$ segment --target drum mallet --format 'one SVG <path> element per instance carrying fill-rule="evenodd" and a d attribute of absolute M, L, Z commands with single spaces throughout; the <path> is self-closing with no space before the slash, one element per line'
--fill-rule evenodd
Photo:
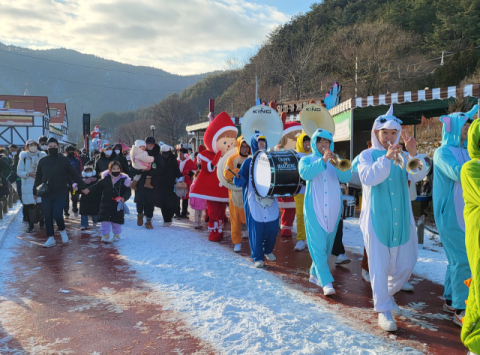
<path fill-rule="evenodd" d="M 233 174 L 235 177 L 240 178 L 240 176 L 234 172 L 227 166 L 225 166 L 225 170 L 226 170 Z"/>

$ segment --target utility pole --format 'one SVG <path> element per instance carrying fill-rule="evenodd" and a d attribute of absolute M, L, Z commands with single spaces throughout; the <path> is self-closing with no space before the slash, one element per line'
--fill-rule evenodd
<path fill-rule="evenodd" d="M 357 98 L 358 82 L 358 57 L 356 57 L 355 66 L 355 98 Z"/>
<path fill-rule="evenodd" d="M 445 51 L 442 51 L 441 63 L 440 64 L 442 67 L 444 64 L 444 55 Z"/>

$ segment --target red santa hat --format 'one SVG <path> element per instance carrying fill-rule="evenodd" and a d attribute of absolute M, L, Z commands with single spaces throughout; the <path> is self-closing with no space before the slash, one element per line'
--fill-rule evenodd
<path fill-rule="evenodd" d="M 231 130 L 238 134 L 238 130 L 233 123 L 233 122 L 229 115 L 225 112 L 221 112 L 221 113 L 217 115 L 214 119 L 209 125 L 204 135 L 204 143 L 208 150 L 212 151 L 217 154 L 216 142 L 219 136 L 225 132 Z"/>
<path fill-rule="evenodd" d="M 301 131 L 302 129 L 301 123 L 297 121 L 292 121 L 290 122 L 285 122 L 284 125 L 284 129 L 282 135 L 282 137 L 294 131 Z"/>

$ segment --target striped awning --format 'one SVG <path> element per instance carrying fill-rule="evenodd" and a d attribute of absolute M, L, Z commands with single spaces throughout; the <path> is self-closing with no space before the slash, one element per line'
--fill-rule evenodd
<path fill-rule="evenodd" d="M 350 109 L 384 105 L 410 103 L 415 102 L 454 98 L 461 96 L 480 98 L 480 84 L 469 84 L 471 85 L 459 86 L 455 86 L 422 90 L 388 94 L 375 96 L 371 96 L 359 98 L 353 98 L 343 102 L 329 110 L 332 115 L 336 115 L 342 112 L 350 110 Z"/>

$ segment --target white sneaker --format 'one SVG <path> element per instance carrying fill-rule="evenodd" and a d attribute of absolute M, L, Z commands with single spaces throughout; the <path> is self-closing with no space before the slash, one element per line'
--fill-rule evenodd
<path fill-rule="evenodd" d="M 316 285 L 317 286 L 322 287 L 317 277 L 313 275 L 310 275 L 309 280 L 309 282 Z"/>
<path fill-rule="evenodd" d="M 79 213 L 78 212 L 74 212 L 74 216 L 77 217 L 78 217 Z"/>
<path fill-rule="evenodd" d="M 83 226 L 81 226 L 81 229 L 82 231 L 87 229 L 87 227 Z"/>
<path fill-rule="evenodd" d="M 327 296 L 336 294 L 336 292 L 331 282 L 323 287 L 324 295 Z"/>
<path fill-rule="evenodd" d="M 305 249 L 306 248 L 306 244 L 305 241 L 301 240 L 298 240 L 296 243 L 295 248 L 294 246 L 294 251 L 300 251 Z"/>
<path fill-rule="evenodd" d="M 113 237 L 113 242 L 118 242 L 120 239 L 120 235 L 118 234 L 114 234 Z"/>
<path fill-rule="evenodd" d="M 414 286 L 410 284 L 407 282 L 405 282 L 401 289 L 403 291 L 412 291 L 414 290 Z"/>
<path fill-rule="evenodd" d="M 391 298 L 393 303 L 393 307 L 395 307 L 390 311 L 392 316 L 396 317 L 400 317 L 402 314 L 402 312 L 400 308 L 396 302 L 395 301 L 392 295 Z"/>
<path fill-rule="evenodd" d="M 464 316 L 465 318 L 465 310 L 464 310 L 459 314 L 455 313 L 453 318 L 453 322 L 458 325 L 458 326 L 463 327 L 463 323 L 462 320 Z"/>
<path fill-rule="evenodd" d="M 272 262 L 276 260 L 276 258 L 273 253 L 269 253 L 271 254 L 265 254 L 265 257 L 267 260 Z"/>
<path fill-rule="evenodd" d="M 235 244 L 234 248 L 234 252 L 238 253 L 241 252 L 241 243 L 239 244 Z"/>
<path fill-rule="evenodd" d="M 336 259 L 335 264 L 346 264 L 350 263 L 351 260 L 344 254 L 339 254 Z"/>
<path fill-rule="evenodd" d="M 249 237 L 248 230 L 244 230 L 242 231 L 242 235 L 241 237 L 245 239 L 248 239 Z"/>
<path fill-rule="evenodd" d="M 164 222 L 162 226 L 163 227 L 170 227 L 172 223 L 173 222 Z"/>
<path fill-rule="evenodd" d="M 113 239 L 110 235 L 111 234 L 105 234 L 107 235 L 103 235 L 101 239 L 101 242 L 108 243 L 112 243 Z"/>
<path fill-rule="evenodd" d="M 263 268 L 264 266 L 264 262 L 262 261 L 257 261 L 254 263 L 254 267 L 257 268 Z"/>
<path fill-rule="evenodd" d="M 65 244 L 69 243 L 69 240 L 66 230 L 62 230 L 64 231 L 60 231 L 61 239 L 62 239 L 62 243 Z"/>
<path fill-rule="evenodd" d="M 43 247 L 47 248 L 51 247 L 56 246 L 56 242 L 54 238 L 55 237 L 49 237 L 45 243 L 44 242 Z"/>
<path fill-rule="evenodd" d="M 395 321 L 392 316 L 390 311 L 386 311 L 388 312 L 380 312 L 378 315 L 378 323 L 381 328 L 385 331 L 387 331 L 392 332 L 397 330 L 397 326 Z"/>
<path fill-rule="evenodd" d="M 366 282 L 370 283 L 371 281 L 370 277 L 369 272 L 365 271 L 367 270 L 362 269 L 362 276 L 363 278 Z"/>
<path fill-rule="evenodd" d="M 478 355 L 476 354 L 471 351 L 469 351 L 467 355 Z"/>

